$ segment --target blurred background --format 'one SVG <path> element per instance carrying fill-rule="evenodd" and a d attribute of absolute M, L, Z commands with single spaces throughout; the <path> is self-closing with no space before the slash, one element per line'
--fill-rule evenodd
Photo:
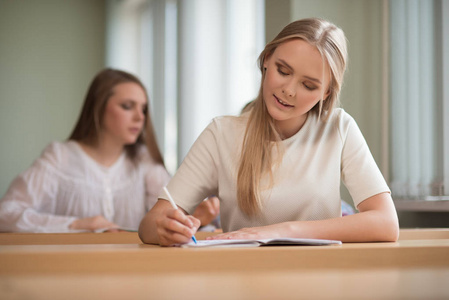
<path fill-rule="evenodd" d="M 257 68 L 257 58 L 264 46 L 290 21 L 307 17 L 322 17 L 333 22 L 345 31 L 349 45 L 349 63 L 341 96 L 341 105 L 357 121 L 382 172 L 390 185 L 399 214 L 401 227 L 449 227 L 449 71 L 449 0 L 99 0 L 0 0 L 0 197 L 4 194 L 13 178 L 30 166 L 48 143 L 67 139 L 77 119 L 90 81 L 104 67 L 120 68 L 139 76 L 147 87 L 150 97 L 151 112 L 159 143 L 170 173 L 174 173 L 196 138 L 213 118 L 220 115 L 237 114 L 246 103 L 256 97 L 260 83 L 260 73 Z M 349 194 L 343 187 L 342 198 L 352 204 Z"/>

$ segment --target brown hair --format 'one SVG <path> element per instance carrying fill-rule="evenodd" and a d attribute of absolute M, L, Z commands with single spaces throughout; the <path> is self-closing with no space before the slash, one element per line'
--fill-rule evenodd
<path fill-rule="evenodd" d="M 281 163 L 282 153 L 279 148 L 277 159 L 273 163 L 272 152 L 273 142 L 281 139 L 274 125 L 274 121 L 268 112 L 263 96 L 263 84 L 265 76 L 264 67 L 264 60 L 273 54 L 277 47 L 287 41 L 294 39 L 301 39 L 316 47 L 319 51 L 324 62 L 328 64 L 331 72 L 329 90 L 323 91 L 323 95 L 329 92 L 327 99 L 322 99 L 309 112 L 316 113 L 324 121 L 328 119 L 332 110 L 339 104 L 339 94 L 343 80 L 344 71 L 346 67 L 347 53 L 346 39 L 342 30 L 330 22 L 317 18 L 310 18 L 296 21 L 289 24 L 269 43 L 265 47 L 259 57 L 259 67 L 262 73 L 261 85 L 258 96 L 244 111 L 250 111 L 242 146 L 237 178 L 237 198 L 240 209 L 248 216 L 253 216 L 259 214 L 262 204 L 259 192 L 262 175 L 268 173 L 272 180 L 272 169 L 274 163 Z M 278 147 L 279 143 L 273 143 Z"/>
<path fill-rule="evenodd" d="M 113 90 L 118 84 L 130 82 L 138 84 L 143 90 L 148 101 L 148 95 L 146 89 L 137 77 L 124 71 L 107 68 L 97 74 L 90 85 L 78 120 L 72 133 L 69 138 L 70 140 L 81 141 L 91 144 L 98 143 L 99 133 L 101 128 L 107 102 L 113 94 Z M 156 140 L 154 131 L 148 107 L 145 113 L 145 122 L 144 129 L 137 139 L 135 143 L 130 145 L 125 145 L 126 154 L 133 160 L 135 160 L 139 146 L 145 143 L 152 158 L 157 162 L 163 164 L 163 159 Z"/>

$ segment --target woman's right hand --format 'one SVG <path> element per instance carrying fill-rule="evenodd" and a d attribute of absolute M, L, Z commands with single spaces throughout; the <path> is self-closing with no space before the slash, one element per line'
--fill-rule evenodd
<path fill-rule="evenodd" d="M 89 230 L 94 231 L 98 229 L 109 228 L 109 229 L 118 228 L 116 224 L 109 221 L 104 217 L 101 215 L 85 218 L 77 219 L 71 223 L 69 227 L 70 229 L 79 230 Z"/>
<path fill-rule="evenodd" d="M 190 215 L 187 215 L 180 209 L 167 208 L 169 209 L 164 210 L 161 214 L 157 216 L 155 222 L 160 246 L 170 246 L 176 244 L 184 244 L 189 242 L 200 226 L 201 224 L 200 220 Z M 168 201 L 162 200 L 158 201 L 164 201 L 168 203 Z"/>
<path fill-rule="evenodd" d="M 139 237 L 144 243 L 153 244 L 158 244 L 162 246 L 171 246 L 175 244 L 183 244 L 188 243 L 196 232 L 200 225 L 200 221 L 191 215 L 187 215 L 182 208 L 174 209 L 171 205 L 169 201 L 160 198 L 156 203 L 144 217 L 139 227 Z"/>

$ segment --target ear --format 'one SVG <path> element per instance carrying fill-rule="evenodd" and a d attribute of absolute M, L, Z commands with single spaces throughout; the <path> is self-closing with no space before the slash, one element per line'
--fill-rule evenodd
<path fill-rule="evenodd" d="M 268 64 L 268 62 L 272 54 L 266 54 L 264 57 L 263 64 L 263 68 L 266 69 Z"/>
<path fill-rule="evenodd" d="M 325 101 L 331 93 L 331 84 L 330 82 L 327 90 L 326 93 L 323 94 L 323 101 Z"/>

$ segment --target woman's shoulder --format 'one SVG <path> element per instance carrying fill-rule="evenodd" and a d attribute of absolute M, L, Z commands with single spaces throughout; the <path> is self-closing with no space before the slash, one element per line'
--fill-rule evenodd
<path fill-rule="evenodd" d="M 155 162 L 151 155 L 149 150 L 148 147 L 144 144 L 139 144 L 141 145 L 137 145 L 136 152 L 136 160 L 140 163 L 149 163 L 154 164 Z"/>
<path fill-rule="evenodd" d="M 354 118 L 342 108 L 335 108 L 332 113 L 331 117 L 330 118 L 330 125 L 334 127 L 335 128 L 337 128 L 338 132 L 342 139 L 346 139 L 346 138 L 351 131 L 352 133 L 354 129 L 358 131 L 358 126 Z"/>
<path fill-rule="evenodd" d="M 335 135 L 338 135 L 343 141 L 351 128 L 356 124 L 352 116 L 348 113 L 342 108 L 335 108 L 326 116 L 321 115 L 321 117 L 317 114 L 311 114 L 309 119 L 308 117 L 305 127 L 305 132 L 309 135 L 316 135 L 322 138 L 325 134 L 328 137 Z"/>
<path fill-rule="evenodd" d="M 128 165 L 135 167 L 140 170 L 149 177 L 154 176 L 162 178 L 162 179 L 169 178 L 168 172 L 163 164 L 154 160 L 151 155 L 146 145 L 143 144 L 138 146 L 137 151 L 137 164 L 130 161 Z"/>
<path fill-rule="evenodd" d="M 351 125 L 355 123 L 355 121 L 353 117 L 347 112 L 342 108 L 334 108 L 327 122 L 324 122 L 329 126 L 336 127 L 342 130 L 349 128 Z"/>
<path fill-rule="evenodd" d="M 340 122 L 349 122 L 353 120 L 353 117 L 347 112 L 342 108 L 334 108 L 330 117 L 332 120 Z"/>
<path fill-rule="evenodd" d="M 59 172 L 65 168 L 71 168 L 66 163 L 70 161 L 74 162 L 74 145 L 70 141 L 63 142 L 54 141 L 46 145 L 41 154 L 33 163 L 30 168 L 25 171 L 25 173 L 32 172 L 37 170 L 39 171 L 46 170 L 46 172 L 55 173 L 55 174 Z M 77 162 L 79 164 L 79 160 L 76 160 Z"/>
<path fill-rule="evenodd" d="M 77 146 L 75 141 L 68 141 L 61 142 L 57 141 L 54 141 L 48 144 L 43 150 L 40 158 L 48 162 L 60 162 L 66 160 L 67 157 L 75 155 Z"/>
<path fill-rule="evenodd" d="M 152 157 L 148 148 L 145 144 L 142 144 L 137 146 L 136 156 L 136 160 L 137 164 L 133 163 L 131 164 L 134 165 L 140 166 L 142 167 L 146 166 L 155 167 L 159 167 L 159 166 L 165 169 L 165 168 L 162 164 L 158 162 Z M 130 160 L 129 156 L 127 159 Z"/>
<path fill-rule="evenodd" d="M 248 119 L 248 115 L 244 114 L 246 115 L 236 116 L 225 116 L 215 117 L 211 122 L 208 127 L 210 129 L 214 131 L 218 131 L 218 132 L 231 134 L 236 133 L 245 129 Z"/>

